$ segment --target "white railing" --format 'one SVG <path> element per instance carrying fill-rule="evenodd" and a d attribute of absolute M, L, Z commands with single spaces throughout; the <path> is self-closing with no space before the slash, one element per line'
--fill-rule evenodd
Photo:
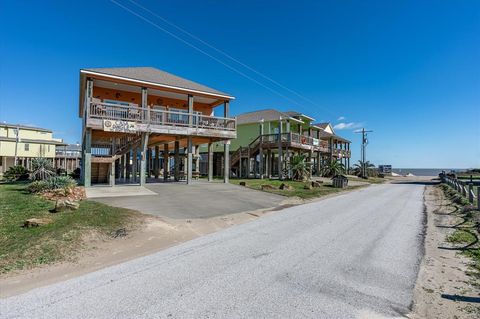
<path fill-rule="evenodd" d="M 128 121 L 156 125 L 178 126 L 220 130 L 236 131 L 236 120 L 233 118 L 228 118 L 202 115 L 198 112 L 191 114 L 179 111 L 172 111 L 157 109 L 145 109 L 135 106 L 124 105 L 100 102 L 91 102 L 88 115 L 91 118 Z"/>

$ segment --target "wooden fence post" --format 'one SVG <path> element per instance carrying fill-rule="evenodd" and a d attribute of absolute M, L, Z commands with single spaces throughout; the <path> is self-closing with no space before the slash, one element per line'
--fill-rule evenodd
<path fill-rule="evenodd" d="M 477 209 L 480 210 L 480 186 L 478 186 L 477 189 Z"/>
<path fill-rule="evenodd" d="M 469 188 L 468 193 L 469 197 L 468 195 L 469 201 L 472 205 L 474 201 L 473 185 L 473 184 L 474 183 L 469 183 Z"/>

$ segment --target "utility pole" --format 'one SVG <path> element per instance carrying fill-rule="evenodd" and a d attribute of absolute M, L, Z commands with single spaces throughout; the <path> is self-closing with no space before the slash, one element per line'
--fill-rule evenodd
<path fill-rule="evenodd" d="M 365 128 L 362 128 L 362 130 L 356 131 L 354 132 L 357 133 L 362 133 L 362 139 L 361 152 L 362 172 L 362 178 L 367 178 L 366 157 L 366 147 L 368 143 L 367 137 L 367 133 L 372 132 L 374 131 L 370 130 L 365 130 Z"/>

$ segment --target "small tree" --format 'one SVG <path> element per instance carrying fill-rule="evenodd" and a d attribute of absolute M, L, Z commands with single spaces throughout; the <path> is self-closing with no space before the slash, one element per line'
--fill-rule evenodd
<path fill-rule="evenodd" d="M 307 162 L 306 159 L 305 155 L 294 155 L 291 159 L 288 165 L 289 169 L 292 173 L 292 179 L 297 181 L 306 179 L 309 175 L 309 174 L 311 167 L 311 163 Z"/>
<path fill-rule="evenodd" d="M 345 172 L 345 168 L 343 164 L 335 159 L 331 159 L 323 168 L 322 166 L 322 176 L 327 177 L 332 177 L 336 175 L 342 174 Z"/>
<path fill-rule="evenodd" d="M 55 171 L 52 165 L 51 161 L 46 158 L 37 158 L 32 160 L 32 172 L 31 179 L 34 180 L 45 180 L 53 176 L 55 176 Z"/>

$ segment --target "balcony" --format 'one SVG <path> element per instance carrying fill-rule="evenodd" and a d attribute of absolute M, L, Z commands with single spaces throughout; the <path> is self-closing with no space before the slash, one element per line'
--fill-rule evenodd
<path fill-rule="evenodd" d="M 199 112 L 195 112 L 191 114 L 185 111 L 171 111 L 162 106 L 156 106 L 153 108 L 142 108 L 137 106 L 101 102 L 92 101 L 86 109 L 87 126 L 93 128 L 108 131 L 132 133 L 145 132 L 185 135 L 212 136 L 219 137 L 232 138 L 236 138 L 236 119 L 204 115 Z"/>

